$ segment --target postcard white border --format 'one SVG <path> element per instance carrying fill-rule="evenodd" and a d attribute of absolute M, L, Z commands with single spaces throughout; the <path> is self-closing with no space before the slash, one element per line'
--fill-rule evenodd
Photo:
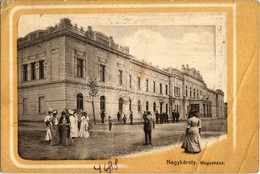
<path fill-rule="evenodd" d="M 232 122 L 233 128 L 233 148 L 236 149 L 236 95 L 237 91 L 236 80 L 236 25 L 236 3 L 232 4 L 124 4 L 90 5 L 28 5 L 18 6 L 12 9 L 9 16 L 9 46 L 10 64 L 9 63 L 10 92 L 9 96 L 10 102 L 10 139 L 10 151 L 11 159 L 16 166 L 20 168 L 44 168 L 48 169 L 53 168 L 93 168 L 93 164 L 89 164 L 83 165 L 85 164 L 75 165 L 27 165 L 19 163 L 15 158 L 13 148 L 13 138 L 14 129 L 12 125 L 14 124 L 13 114 L 14 100 L 14 91 L 13 87 L 14 83 L 13 78 L 14 74 L 13 73 L 13 65 L 14 61 L 13 52 L 14 51 L 13 44 L 13 21 L 14 15 L 18 10 L 27 9 L 48 9 L 59 8 L 63 9 L 65 8 L 69 9 L 71 8 L 75 9 L 76 8 L 80 9 L 85 8 L 153 8 L 180 7 L 184 8 L 195 7 L 228 7 L 232 8 L 233 14 L 233 96 L 232 94 L 233 104 L 232 110 L 233 118 L 233 124 Z M 127 167 L 126 165 L 121 165 L 120 168 Z"/>

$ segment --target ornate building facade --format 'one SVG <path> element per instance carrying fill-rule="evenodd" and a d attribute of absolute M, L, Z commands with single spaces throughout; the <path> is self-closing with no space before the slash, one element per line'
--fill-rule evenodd
<path fill-rule="evenodd" d="M 201 117 L 220 118 L 224 118 L 224 94 L 220 89 L 214 90 L 208 89 L 199 71 L 183 65 L 181 70 L 172 68 L 162 69 L 136 59 L 129 52 L 129 48 L 120 46 L 113 41 L 113 37 L 109 37 L 102 33 L 93 30 L 89 25 L 87 31 L 82 28 L 72 24 L 70 20 L 66 18 L 61 20 L 59 24 L 54 27 L 48 27 L 47 30 L 39 30 L 31 32 L 22 38 L 18 38 L 18 96 L 19 120 L 38 120 L 43 119 L 49 107 L 62 111 L 65 107 L 71 109 L 80 109 L 88 111 L 91 119 L 92 113 L 91 98 L 88 94 L 88 87 L 85 85 L 89 78 L 94 78 L 98 79 L 100 90 L 94 101 L 97 119 L 100 119 L 99 114 L 101 110 L 105 110 L 108 115 L 115 119 L 118 111 L 128 115 L 132 110 L 135 120 L 142 119 L 142 113 L 146 110 L 171 113 L 174 109 L 180 113 L 181 119 L 187 119 L 187 115 L 191 108 L 197 109 Z"/>

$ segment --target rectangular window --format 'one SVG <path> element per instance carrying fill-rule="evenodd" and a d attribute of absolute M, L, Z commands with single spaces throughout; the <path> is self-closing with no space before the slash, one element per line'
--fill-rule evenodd
<path fill-rule="evenodd" d="M 32 62 L 34 63 L 31 63 L 31 80 L 35 80 L 36 78 L 36 62 Z"/>
<path fill-rule="evenodd" d="M 155 94 L 156 90 L 156 82 L 154 80 L 153 85 L 153 91 Z"/>
<path fill-rule="evenodd" d="M 122 70 L 118 70 L 118 73 L 119 85 L 122 85 L 123 83 L 123 71 Z"/>
<path fill-rule="evenodd" d="M 77 77 L 83 77 L 83 68 L 84 68 L 83 64 L 83 60 L 81 59 L 77 59 Z"/>
<path fill-rule="evenodd" d="M 141 110 L 141 103 L 139 99 L 138 101 L 138 112 L 142 111 Z"/>
<path fill-rule="evenodd" d="M 45 112 L 45 97 L 43 96 L 41 97 L 39 97 L 39 108 L 38 106 L 39 109 L 38 110 L 39 114 L 44 114 Z"/>
<path fill-rule="evenodd" d="M 162 94 L 162 83 L 160 83 L 160 94 Z"/>
<path fill-rule="evenodd" d="M 23 68 L 22 72 L 23 70 L 23 81 L 28 81 L 28 64 L 24 64 L 26 65 L 22 65 L 22 70 Z"/>
<path fill-rule="evenodd" d="M 133 100 L 129 99 L 129 111 L 133 110 L 132 109 L 132 101 Z"/>
<path fill-rule="evenodd" d="M 133 76 L 129 75 L 129 87 L 131 90 L 132 86 L 132 77 Z"/>
<path fill-rule="evenodd" d="M 166 95 L 168 95 L 168 85 L 166 85 L 165 88 Z"/>
<path fill-rule="evenodd" d="M 186 98 L 188 95 L 188 90 L 186 85 Z"/>
<path fill-rule="evenodd" d="M 141 84 L 140 77 L 137 77 L 137 80 L 138 90 L 142 89 L 141 88 Z"/>
<path fill-rule="evenodd" d="M 28 113 L 28 98 L 24 98 L 23 101 L 23 113 L 26 114 Z"/>
<path fill-rule="evenodd" d="M 40 60 L 42 61 L 39 61 L 39 79 L 44 79 L 44 60 Z"/>
<path fill-rule="evenodd" d="M 105 66 L 104 65 L 100 65 L 100 82 L 105 82 Z"/>
<path fill-rule="evenodd" d="M 146 92 L 150 91 L 149 90 L 149 81 L 150 80 L 146 79 Z"/>

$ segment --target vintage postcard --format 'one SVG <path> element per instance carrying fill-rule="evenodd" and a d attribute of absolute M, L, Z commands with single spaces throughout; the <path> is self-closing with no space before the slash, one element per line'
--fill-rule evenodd
<path fill-rule="evenodd" d="M 2 1 L 1 6 L 1 172 L 82 173 L 175 173 L 204 172 L 217 173 L 258 172 L 259 168 L 259 15 L 259 3 L 255 1 L 138 1 L 16 1 Z"/>

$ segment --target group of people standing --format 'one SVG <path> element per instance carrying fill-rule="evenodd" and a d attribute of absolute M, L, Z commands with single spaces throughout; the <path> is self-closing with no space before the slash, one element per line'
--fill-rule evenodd
<path fill-rule="evenodd" d="M 73 138 L 79 137 L 82 138 L 89 138 L 89 119 L 86 112 L 80 112 L 76 113 L 76 110 L 70 110 L 62 111 L 60 116 L 58 116 L 58 111 L 56 110 L 49 109 L 48 114 L 44 120 L 46 127 L 46 136 L 45 140 L 50 142 L 51 146 L 57 145 L 68 146 L 73 144 Z M 185 149 L 185 152 L 192 153 L 197 153 L 201 151 L 201 121 L 198 117 L 197 111 L 195 110 L 190 111 L 188 120 L 187 121 L 187 125 L 185 138 L 181 147 Z M 155 120 L 156 118 L 156 123 L 159 123 L 158 114 L 157 110 L 155 114 L 155 119 L 154 118 L 150 111 L 146 111 L 143 115 L 143 128 L 145 136 L 145 141 L 144 145 L 152 145 L 152 132 L 155 127 Z M 125 115 L 121 118 L 121 114 L 118 112 L 117 116 L 118 118 L 118 122 L 121 122 L 122 119 L 124 123 L 126 122 Z M 112 128 L 112 119 L 110 115 L 108 118 L 109 130 L 110 132 Z M 131 112 L 129 118 L 130 116 L 130 125 L 133 121 L 133 112 Z M 176 114 L 174 109 L 173 116 L 174 114 L 177 119 Z M 178 119 L 173 121 L 178 122 Z"/>
<path fill-rule="evenodd" d="M 155 111 L 156 122 L 157 124 L 161 123 L 161 124 L 165 123 L 169 123 L 169 117 L 168 113 L 165 112 L 161 113 L 157 112 L 159 111 Z M 180 114 L 174 110 L 173 109 L 172 116 L 172 121 L 173 123 L 177 122 L 177 123 L 179 122 Z M 145 110 L 144 113 L 145 114 L 146 114 Z"/>
<path fill-rule="evenodd" d="M 117 116 L 118 123 L 121 123 L 126 124 L 127 120 L 126 114 L 120 113 L 120 111 L 118 111 Z M 130 121 L 130 125 L 134 124 L 133 123 L 133 111 L 130 111 L 129 117 Z"/>
<path fill-rule="evenodd" d="M 169 118 L 168 113 L 165 112 L 161 113 L 157 112 L 159 111 L 155 111 L 156 123 L 159 124 L 160 123 L 161 124 L 165 123 L 169 123 Z M 147 114 L 146 113 L 145 110 L 143 115 Z"/>
<path fill-rule="evenodd" d="M 49 109 L 48 111 L 48 115 L 45 117 L 44 122 L 46 126 L 46 136 L 45 141 L 50 141 L 50 145 L 55 146 L 53 145 L 57 145 L 68 146 L 73 144 L 73 140 L 72 139 L 76 137 L 87 138 L 89 137 L 89 119 L 86 112 L 78 113 L 76 113 L 76 110 L 70 110 L 62 111 L 60 116 L 58 116 L 58 111 L 56 110 Z M 79 117 L 78 119 L 79 115 L 81 115 L 80 118 Z"/>

